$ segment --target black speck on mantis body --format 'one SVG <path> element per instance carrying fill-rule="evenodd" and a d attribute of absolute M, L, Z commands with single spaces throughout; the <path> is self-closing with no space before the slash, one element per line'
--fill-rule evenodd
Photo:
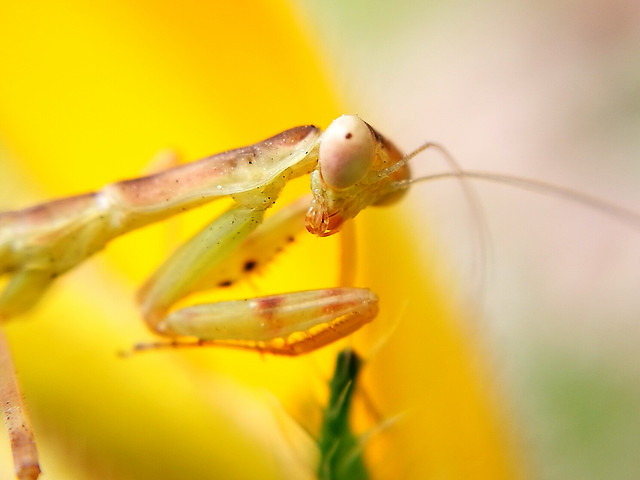
<path fill-rule="evenodd" d="M 282 355 L 296 355 L 309 352 L 351 334 L 376 316 L 378 309 L 376 293 L 364 288 L 338 287 L 175 308 L 175 304 L 192 293 L 214 286 L 227 287 L 271 260 L 301 229 L 323 238 L 338 232 L 344 223 L 369 206 L 386 205 L 400 198 L 413 182 L 449 176 L 462 180 L 467 197 L 475 207 L 473 193 L 465 182 L 470 179 L 490 180 L 555 193 L 607 211 L 640 227 L 639 215 L 579 193 L 535 181 L 479 172 L 463 171 L 445 151 L 452 171 L 438 176 L 411 179 L 408 162 L 425 148 L 443 148 L 430 143 L 404 157 L 395 146 L 358 117 L 347 114 L 335 120 L 324 132 L 313 126 L 296 127 L 258 143 L 219 154 L 144 177 L 110 184 L 98 191 L 57 200 L 18 211 L 0 213 L 0 274 L 10 278 L 0 297 L 0 320 L 10 319 L 33 307 L 55 279 L 103 248 L 111 240 L 130 231 L 222 197 L 231 197 L 235 204 L 180 247 L 159 267 L 138 293 L 141 315 L 154 332 L 171 338 L 168 342 L 138 345 L 136 351 L 162 347 L 225 346 Z M 8 350 L 3 348 L 5 384 L 16 387 L 2 389 L 5 416 L 14 415 L 8 424 L 18 477 L 38 478 L 36 447 L 26 449 L 12 425 L 19 424 L 31 435 L 28 419 L 19 401 L 20 397 L 9 361 Z M 289 180 L 309 173 L 312 194 L 290 204 L 265 220 L 264 215 Z"/>

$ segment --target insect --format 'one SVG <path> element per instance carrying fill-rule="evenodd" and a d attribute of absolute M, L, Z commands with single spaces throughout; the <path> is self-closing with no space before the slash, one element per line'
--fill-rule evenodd
<path fill-rule="evenodd" d="M 369 206 L 389 204 L 399 199 L 413 182 L 446 177 L 483 179 L 539 189 L 561 194 L 640 224 L 639 216 L 588 196 L 561 188 L 519 178 L 464 171 L 447 155 L 452 172 L 411 180 L 408 161 L 428 147 L 442 148 L 430 142 L 406 157 L 391 143 L 355 115 L 345 115 L 335 120 L 323 133 L 316 126 L 299 126 L 250 146 L 232 150 L 144 177 L 110 184 L 98 191 L 53 201 L 22 210 L 0 213 L 0 274 L 11 277 L 0 296 L 0 320 L 7 320 L 32 308 L 55 279 L 106 246 L 109 241 L 132 230 L 225 196 L 233 198 L 234 204 L 173 253 L 140 290 L 138 295 L 143 319 L 152 331 L 171 339 L 165 342 L 138 345 L 135 350 L 210 345 L 225 346 L 282 355 L 304 354 L 350 334 L 377 316 L 377 296 L 368 289 L 347 287 L 314 290 L 247 299 L 195 305 L 175 310 L 173 306 L 188 295 L 204 289 L 228 286 L 273 258 L 303 228 L 320 237 L 332 235 L 347 221 Z M 39 474 L 37 455 L 28 421 L 12 371 L 10 358 L 4 349 L 2 400 L 18 478 L 36 478 Z M 265 220 L 265 211 L 275 202 L 288 180 L 310 173 L 311 196 L 300 199 Z M 463 182 L 467 196 L 473 201 L 471 192 Z"/>

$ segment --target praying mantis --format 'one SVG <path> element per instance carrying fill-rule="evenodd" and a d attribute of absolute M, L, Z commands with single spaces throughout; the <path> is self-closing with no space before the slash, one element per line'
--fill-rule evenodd
<path fill-rule="evenodd" d="M 321 238 L 337 233 L 344 223 L 369 206 L 387 205 L 401 198 L 413 182 L 448 177 L 462 179 L 466 196 L 473 202 L 472 193 L 463 181 L 477 179 L 501 182 L 560 194 L 640 224 L 639 215 L 577 192 L 525 179 L 461 170 L 438 144 L 428 143 L 407 156 L 357 116 L 347 114 L 333 121 L 324 132 L 312 125 L 293 128 L 253 145 L 232 150 L 144 177 L 109 184 L 99 191 L 61 199 L 22 210 L 0 213 L 0 274 L 11 277 L 0 296 L 0 320 L 5 321 L 29 310 L 42 296 L 55 279 L 105 247 L 111 239 L 222 197 L 231 197 L 235 203 L 174 252 L 140 289 L 138 298 L 143 319 L 151 330 L 170 339 L 164 342 L 135 346 L 137 351 L 163 347 L 224 346 L 280 355 L 297 355 L 313 351 L 350 334 L 375 318 L 378 310 L 376 294 L 365 288 L 346 287 L 330 288 L 174 308 L 175 303 L 200 290 L 231 285 L 256 268 L 270 261 L 303 228 Z M 33 437 L 6 345 L 0 343 L 2 381 L 0 391 L 18 479 L 36 479 L 40 471 Z M 408 163 L 416 155 L 430 146 L 442 150 L 453 171 L 412 180 Z M 287 181 L 310 174 L 311 196 L 301 198 L 265 219 L 265 211 L 274 204 Z"/>

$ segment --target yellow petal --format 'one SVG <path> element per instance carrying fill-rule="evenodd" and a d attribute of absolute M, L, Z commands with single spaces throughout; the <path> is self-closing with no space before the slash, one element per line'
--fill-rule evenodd
<path fill-rule="evenodd" d="M 157 150 L 176 147 L 187 160 L 253 142 L 297 124 L 314 123 L 326 126 L 341 110 L 303 25 L 284 2 L 110 2 L 107 6 L 64 1 L 31 3 L 4 2 L 0 10 L 0 76 L 1 208 L 18 208 L 43 199 L 95 189 L 107 182 L 140 174 Z M 151 353 L 124 360 L 115 353 L 151 336 L 140 322 L 132 296 L 135 289 L 176 243 L 213 215 L 215 208 L 114 241 L 107 251 L 59 280 L 45 300 L 30 314 L 11 323 L 8 333 L 40 446 L 43 470 L 50 478 L 283 478 L 289 455 L 286 439 L 260 389 L 274 390 L 285 406 L 302 410 L 326 380 L 317 371 L 330 371 L 331 352 L 322 352 L 311 359 L 268 359 L 245 352 L 205 351 Z M 374 227 L 365 226 L 365 237 L 376 238 L 381 226 L 394 231 L 394 255 L 389 255 L 375 240 L 364 247 L 361 280 L 381 295 L 384 313 L 368 337 L 375 339 L 398 314 L 401 327 L 382 353 L 369 364 L 370 393 L 388 415 L 409 409 L 407 423 L 398 423 L 398 446 L 387 441 L 388 475 L 413 468 L 416 452 L 427 452 L 428 463 L 418 465 L 419 472 L 506 479 L 510 470 L 505 440 L 483 382 L 473 368 L 469 344 L 454 326 L 455 309 L 440 300 L 447 295 L 409 267 L 413 259 L 394 211 Z M 337 282 L 337 271 L 322 255 L 335 259 L 336 244 L 328 240 L 303 239 L 258 282 L 258 290 L 297 289 L 304 281 L 323 286 Z M 305 186 L 301 182 L 285 196 L 294 197 Z M 380 465 L 384 454 L 374 453 L 370 464 Z M 403 311 L 405 299 L 413 302 Z"/>

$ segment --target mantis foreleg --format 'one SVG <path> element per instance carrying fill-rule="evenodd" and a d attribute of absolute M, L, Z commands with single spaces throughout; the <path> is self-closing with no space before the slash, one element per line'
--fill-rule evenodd
<path fill-rule="evenodd" d="M 261 226 L 263 211 L 237 207 L 232 208 L 212 222 L 174 253 L 154 274 L 140 292 L 143 312 L 150 326 L 159 333 L 176 337 L 196 337 L 195 345 L 209 344 L 224 345 L 280 354 L 293 355 L 318 348 L 350 333 L 374 318 L 377 312 L 377 297 L 367 289 L 347 288 L 323 289 L 248 299 L 190 306 L 168 314 L 171 305 L 190 293 L 207 287 L 224 286 L 269 260 L 304 227 L 304 215 L 309 206 L 306 198 L 293 203 L 270 217 Z M 159 345 L 140 345 L 139 349 Z"/>

